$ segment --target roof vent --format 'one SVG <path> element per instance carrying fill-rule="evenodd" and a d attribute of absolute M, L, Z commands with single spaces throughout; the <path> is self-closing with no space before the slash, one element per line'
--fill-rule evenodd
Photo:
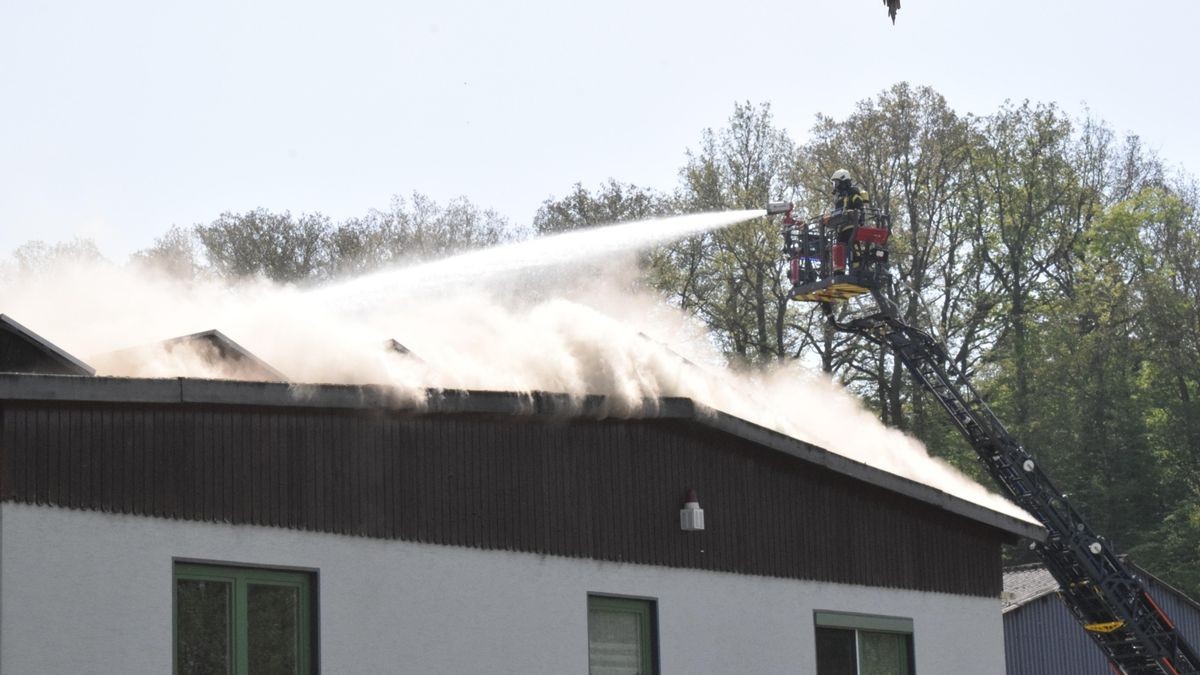
<path fill-rule="evenodd" d="M 6 315 L 0 313 L 0 372 L 30 373 L 87 376 L 94 375 L 95 369 L 43 338 Z"/>
<path fill-rule="evenodd" d="M 140 377 L 194 377 L 237 380 L 287 382 L 288 377 L 218 330 L 214 329 L 169 339 L 161 342 L 104 354 L 93 358 L 104 372 L 119 375 Z"/>

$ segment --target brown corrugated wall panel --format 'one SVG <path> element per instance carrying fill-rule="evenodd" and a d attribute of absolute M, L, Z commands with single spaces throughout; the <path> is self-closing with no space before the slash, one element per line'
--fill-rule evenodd
<path fill-rule="evenodd" d="M 686 420 L 576 420 L 454 414 L 416 415 L 374 410 L 337 410 L 194 404 L 9 402 L 0 404 L 0 485 L 4 500 L 180 519 L 270 526 L 433 543 L 988 596 L 1000 591 L 999 546 L 1007 535 L 972 520 Z M 698 491 L 708 529 L 691 533 L 679 531 L 678 512 L 688 487 Z"/>

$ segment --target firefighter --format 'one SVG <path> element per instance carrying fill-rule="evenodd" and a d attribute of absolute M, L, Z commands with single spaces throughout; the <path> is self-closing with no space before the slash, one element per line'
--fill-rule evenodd
<path fill-rule="evenodd" d="M 838 213 L 849 210 L 856 210 L 860 209 L 869 202 L 868 192 L 853 184 L 849 172 L 844 169 L 839 169 L 833 173 L 830 179 L 833 184 L 834 206 L 834 212 Z"/>
<path fill-rule="evenodd" d="M 836 243 L 833 252 L 833 266 L 835 274 L 844 273 L 847 266 L 847 256 L 855 226 L 861 222 L 863 214 L 862 210 L 869 201 L 869 195 L 865 190 L 853 184 L 849 172 L 843 168 L 833 173 L 830 179 L 833 184 L 834 207 L 829 222 L 830 227 L 836 229 Z"/>

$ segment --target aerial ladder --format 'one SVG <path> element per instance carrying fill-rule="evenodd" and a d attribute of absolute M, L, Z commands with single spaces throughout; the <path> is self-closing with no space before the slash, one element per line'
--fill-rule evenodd
<path fill-rule="evenodd" d="M 1060 595 L 1071 612 L 1107 657 L 1115 671 L 1127 675 L 1194 675 L 1200 672 L 1200 657 L 1176 630 L 1175 625 L 1147 591 L 1140 578 L 1131 573 L 1106 540 L 1094 532 L 1015 437 L 1004 426 L 935 338 L 903 321 L 895 304 L 882 292 L 891 281 L 887 269 L 890 220 L 886 211 L 870 208 L 825 213 L 809 221 L 794 216 L 792 203 L 772 202 L 767 215 L 783 215 L 782 228 L 792 299 L 820 303 L 829 322 L 836 330 L 860 336 L 891 351 L 921 386 L 938 400 L 1003 492 L 1047 528 L 1047 538 L 1031 546 L 1061 587 Z M 878 311 L 851 319 L 837 319 L 834 303 L 870 293 Z"/>

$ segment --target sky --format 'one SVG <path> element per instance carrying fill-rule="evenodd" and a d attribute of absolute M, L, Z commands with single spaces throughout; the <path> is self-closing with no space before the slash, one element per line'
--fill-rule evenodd
<path fill-rule="evenodd" d="M 421 191 L 442 202 L 460 195 L 525 225 L 545 199 L 566 194 L 577 181 L 591 188 L 610 178 L 669 191 L 704 128 L 721 128 L 738 100 L 771 104 L 776 122 L 802 143 L 818 113 L 839 117 L 898 81 L 932 86 L 958 111 L 987 115 L 1006 100 L 1054 102 L 1075 115 L 1089 110 L 1121 133 L 1136 133 L 1171 166 L 1200 175 L 1196 28 L 1200 6 L 1195 0 L 996 1 L 906 0 L 893 27 L 880 0 L 737 1 L 611 0 L 595 3 L 530 0 L 357 1 L 59 1 L 0 0 L 0 258 L 25 241 L 92 238 L 114 260 L 147 246 L 171 226 L 210 222 L 222 212 L 258 208 L 323 213 L 338 220 L 386 207 L 393 195 Z"/>

